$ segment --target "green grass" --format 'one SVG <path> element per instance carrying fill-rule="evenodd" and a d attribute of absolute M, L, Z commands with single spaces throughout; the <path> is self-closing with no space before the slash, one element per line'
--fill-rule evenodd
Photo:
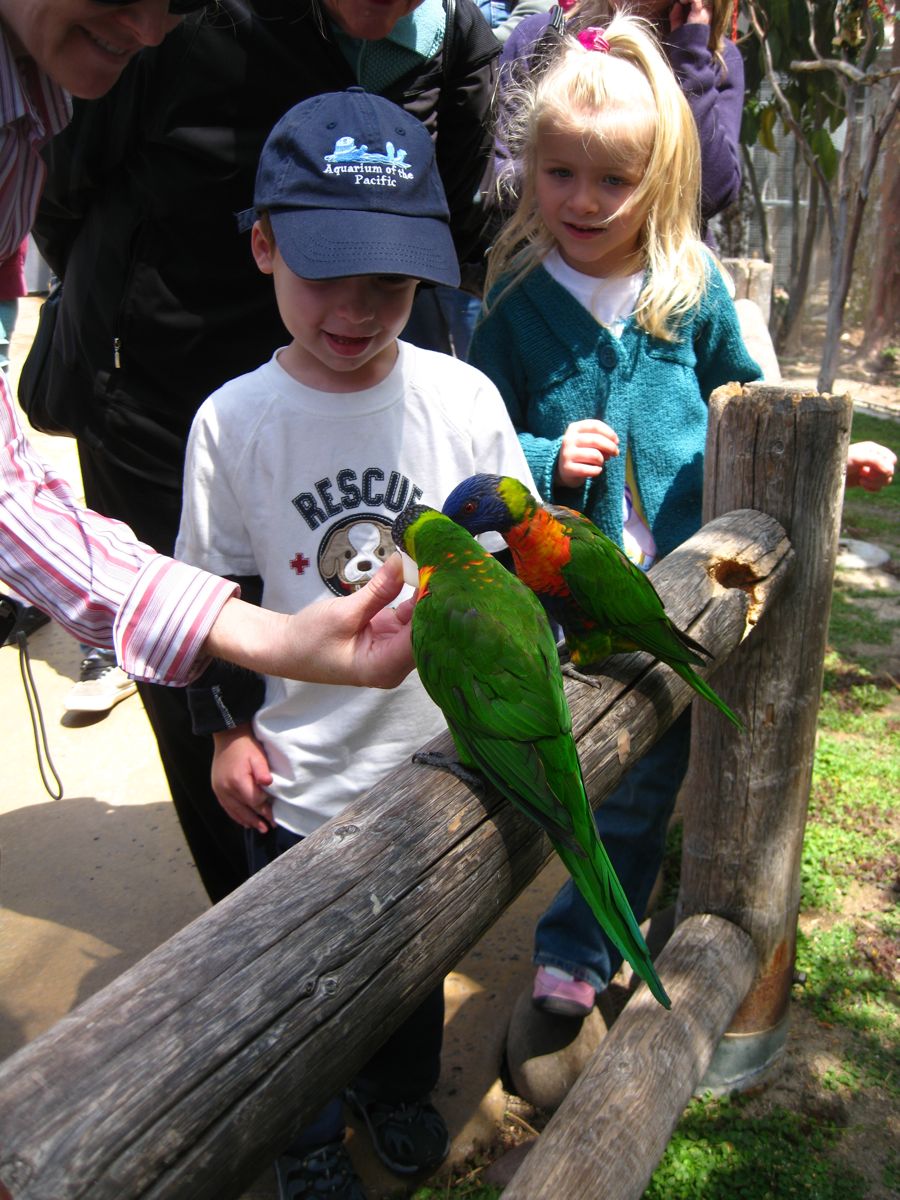
<path fill-rule="evenodd" d="M 863 1087 L 880 1087 L 896 1097 L 900 1096 L 900 1081 L 896 1069 L 900 1043 L 895 992 L 890 976 L 896 944 L 885 923 L 875 915 L 862 922 L 841 922 L 826 930 L 817 930 L 811 934 L 798 933 L 797 970 L 806 977 L 802 986 L 795 986 L 795 999 L 810 1009 L 824 1027 L 842 1026 L 853 1034 L 842 1064 L 842 1071 L 830 1079 L 828 1087 L 836 1082 L 853 1090 Z"/>
<path fill-rule="evenodd" d="M 827 1157 L 839 1139 L 840 1131 L 831 1124 L 781 1108 L 759 1117 L 743 1112 L 747 1102 L 742 1096 L 731 1099 L 693 1101 L 679 1125 L 644 1195 L 644 1200 L 781 1200 L 792 1198 L 815 1200 L 859 1200 L 863 1194 L 862 1179 L 845 1169 L 838 1173 Z"/>
<path fill-rule="evenodd" d="M 456 1181 L 452 1180 L 445 1184 L 426 1185 L 417 1189 L 407 1200 L 445 1200 L 449 1197 L 453 1200 L 500 1200 L 501 1188 L 482 1184 L 477 1176 L 481 1173 L 476 1169 Z M 407 1192 L 398 1194 L 406 1200 Z"/>

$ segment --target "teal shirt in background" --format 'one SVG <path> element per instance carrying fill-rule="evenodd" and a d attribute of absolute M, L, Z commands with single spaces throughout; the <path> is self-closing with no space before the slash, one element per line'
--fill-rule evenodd
<path fill-rule="evenodd" d="M 377 41 L 350 38 L 332 23 L 332 29 L 337 45 L 353 70 L 360 85 L 371 93 L 380 94 L 414 68 L 434 57 L 441 49 L 446 27 L 446 14 L 442 0 L 425 0 L 420 6 L 397 22 L 390 35 Z"/>

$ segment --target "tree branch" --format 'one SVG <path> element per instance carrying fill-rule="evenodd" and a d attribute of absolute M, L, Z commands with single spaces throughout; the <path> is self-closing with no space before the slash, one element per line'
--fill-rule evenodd
<path fill-rule="evenodd" d="M 791 107 L 780 86 L 772 59 L 771 51 L 759 18 L 759 8 L 756 0 L 750 0 L 748 13 L 750 22 L 763 53 L 766 77 L 772 89 L 783 121 L 795 136 L 804 158 L 809 168 L 819 180 L 828 223 L 830 236 L 834 237 L 835 217 L 828 181 L 821 166 L 811 148 L 799 123 L 794 116 Z"/>
<path fill-rule="evenodd" d="M 888 79 L 896 77 L 900 78 L 900 68 L 889 68 L 883 71 L 871 72 L 864 72 L 843 60 L 835 59 L 818 58 L 814 61 L 792 61 L 789 68 L 795 72 L 804 72 L 831 71 L 837 74 L 846 76 L 854 85 L 872 86 L 884 79 Z"/>

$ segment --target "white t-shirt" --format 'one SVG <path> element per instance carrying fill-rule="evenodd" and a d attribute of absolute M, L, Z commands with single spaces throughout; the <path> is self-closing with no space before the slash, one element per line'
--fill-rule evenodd
<path fill-rule="evenodd" d="M 183 511 L 175 556 L 219 574 L 262 576 L 264 607 L 289 613 L 329 594 L 344 595 L 361 585 L 394 550 L 389 530 L 394 519 L 409 503 L 421 502 L 439 509 L 455 484 L 478 471 L 512 475 L 536 489 L 500 394 L 484 374 L 459 360 L 400 342 L 398 360 L 388 377 L 374 388 L 351 394 L 322 393 L 296 382 L 274 358 L 253 372 L 230 381 L 203 403 L 194 420 L 187 449 Z M 303 683 L 267 676 L 265 701 L 254 720 L 254 732 L 264 746 L 272 774 L 273 814 L 279 825 L 307 835 L 397 766 L 445 726 L 415 673 L 393 691 Z"/>
<path fill-rule="evenodd" d="M 618 338 L 621 334 L 625 321 L 634 311 L 642 286 L 644 277 L 642 272 L 627 276 L 606 278 L 587 275 L 572 268 L 563 260 L 558 250 L 553 249 L 542 263 L 549 274 L 590 312 L 598 322 L 606 327 Z"/>
<path fill-rule="evenodd" d="M 619 338 L 627 318 L 633 313 L 642 288 L 644 276 L 642 272 L 620 277 L 598 278 L 577 271 L 564 262 L 558 250 L 552 250 L 543 263 L 548 273 L 578 301 L 602 325 L 615 337 Z M 623 497 L 623 547 L 630 560 L 646 572 L 653 565 L 657 552 L 654 538 L 644 518 L 630 459 L 626 463 L 626 484 Z"/>

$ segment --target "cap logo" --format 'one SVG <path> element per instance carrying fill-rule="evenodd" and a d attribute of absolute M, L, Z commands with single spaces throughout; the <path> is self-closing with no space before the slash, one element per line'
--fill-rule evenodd
<path fill-rule="evenodd" d="M 344 136 L 337 139 L 333 153 L 323 157 L 326 164 L 323 174 L 328 175 L 350 174 L 354 176 L 356 185 L 396 187 L 398 179 L 414 180 L 412 165 L 406 162 L 407 151 L 401 148 L 396 149 L 391 141 L 386 142 L 385 153 L 370 152 L 366 144 L 357 146 L 354 136 Z"/>

